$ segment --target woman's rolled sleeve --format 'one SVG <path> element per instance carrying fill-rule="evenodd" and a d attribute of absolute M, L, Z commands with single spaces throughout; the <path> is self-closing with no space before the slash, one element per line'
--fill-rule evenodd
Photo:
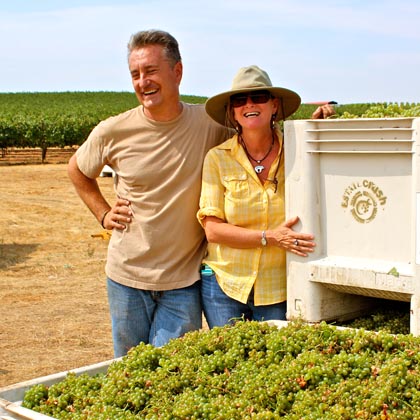
<path fill-rule="evenodd" d="M 224 187 L 220 180 L 220 172 L 218 160 L 218 156 L 213 148 L 208 153 L 204 161 L 203 167 L 202 182 L 200 201 L 200 208 L 197 214 L 197 218 L 201 225 L 205 217 L 209 216 L 213 216 L 225 221 L 224 206 Z"/>
<path fill-rule="evenodd" d="M 206 217 L 211 216 L 224 220 L 224 216 L 223 212 L 219 209 L 215 208 L 208 207 L 204 208 L 203 208 L 198 211 L 197 216 L 199 222 L 203 227 L 203 221 Z"/>

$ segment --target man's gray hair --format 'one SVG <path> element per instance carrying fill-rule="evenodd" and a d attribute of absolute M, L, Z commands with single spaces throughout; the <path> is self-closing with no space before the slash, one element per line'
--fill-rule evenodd
<path fill-rule="evenodd" d="M 163 47 L 167 58 L 172 66 L 181 61 L 181 57 L 177 40 L 171 35 L 167 32 L 160 30 L 147 30 L 143 31 L 140 31 L 132 35 L 128 43 L 128 57 L 133 52 L 131 51 L 150 45 L 159 45 Z"/>

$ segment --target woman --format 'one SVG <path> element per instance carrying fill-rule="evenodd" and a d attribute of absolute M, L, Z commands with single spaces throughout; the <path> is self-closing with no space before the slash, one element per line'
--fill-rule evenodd
<path fill-rule="evenodd" d="M 233 81 L 231 90 L 209 98 L 206 104 L 206 110 L 210 117 L 221 124 L 235 129 L 236 134 L 225 142 L 209 151 L 204 162 L 202 188 L 198 218 L 205 230 L 208 242 L 208 253 L 204 260 L 207 269 L 202 272 L 202 293 L 204 313 L 210 328 L 242 318 L 255 320 L 286 319 L 286 250 L 304 257 L 314 249 L 313 235 L 295 232 L 291 229 L 298 221 L 298 216 L 285 222 L 284 197 L 284 159 L 282 134 L 277 122 L 284 119 L 296 111 L 300 104 L 300 97 L 293 91 L 273 86 L 267 73 L 256 66 L 240 68 Z"/>

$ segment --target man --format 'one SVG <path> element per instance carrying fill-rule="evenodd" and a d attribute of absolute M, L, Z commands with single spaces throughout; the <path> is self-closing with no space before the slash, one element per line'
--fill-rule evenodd
<path fill-rule="evenodd" d="M 183 68 L 177 41 L 168 33 L 156 30 L 138 32 L 131 37 L 128 46 L 128 62 L 135 94 L 142 105 L 101 122 L 69 161 L 68 174 L 80 197 L 104 228 L 113 230 L 108 250 L 106 267 L 107 283 L 115 357 L 119 357 L 141 342 L 162 346 L 170 339 L 180 336 L 188 331 L 200 328 L 202 319 L 199 288 L 200 268 L 205 248 L 204 232 L 196 219 L 201 183 L 202 162 L 208 150 L 226 138 L 226 129 L 212 121 L 206 114 L 202 105 L 191 105 L 180 101 L 179 86 L 182 78 Z M 118 199 L 112 207 L 104 198 L 96 180 L 105 164 L 115 171 L 115 188 Z"/>

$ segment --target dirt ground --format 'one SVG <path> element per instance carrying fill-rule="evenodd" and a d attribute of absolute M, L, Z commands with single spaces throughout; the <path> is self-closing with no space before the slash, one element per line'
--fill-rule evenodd
<path fill-rule="evenodd" d="M 22 165 L 0 166 L 0 348 L 0 387 L 35 378 L 111 359 L 113 355 L 110 322 L 107 303 L 104 267 L 106 255 L 107 240 L 91 236 L 103 232 L 102 228 L 77 196 L 67 176 L 67 164 L 48 164 L 44 165 Z M 98 178 L 106 197 L 113 201 L 112 178 Z"/>
<path fill-rule="evenodd" d="M 95 236 L 105 232 L 79 198 L 67 177 L 67 164 L 33 164 L 19 165 L 4 163 L 0 161 L 0 388 L 20 382 L 108 360 L 113 358 L 111 331 L 107 300 L 104 268 L 108 241 Z M 102 191 L 111 203 L 114 199 L 112 177 L 98 178 Z"/>

